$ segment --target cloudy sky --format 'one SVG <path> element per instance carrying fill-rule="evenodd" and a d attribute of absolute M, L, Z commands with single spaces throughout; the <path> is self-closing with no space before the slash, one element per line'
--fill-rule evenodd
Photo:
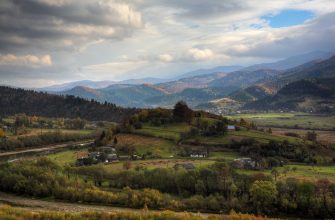
<path fill-rule="evenodd" d="M 213 67 L 219 65 L 245 65 L 274 60 L 316 50 L 335 51 L 335 0 L 329 0 L 131 0 L 0 0 L 0 84 L 30 87 L 41 87 L 53 84 L 85 79 L 96 80 L 117 80 L 147 77 L 167 78 L 199 68 Z"/>

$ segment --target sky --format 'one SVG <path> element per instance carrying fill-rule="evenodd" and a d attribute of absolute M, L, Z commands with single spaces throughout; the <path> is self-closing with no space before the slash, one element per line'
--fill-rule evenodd
<path fill-rule="evenodd" d="M 0 0 L 0 84 L 27 87 L 42 87 L 65 82 L 81 80 L 120 80 L 145 77 L 168 78 L 200 68 L 208 68 L 220 65 L 247 65 L 275 60 L 312 51 L 335 51 L 335 0 L 189 0 L 20 0 Z"/>

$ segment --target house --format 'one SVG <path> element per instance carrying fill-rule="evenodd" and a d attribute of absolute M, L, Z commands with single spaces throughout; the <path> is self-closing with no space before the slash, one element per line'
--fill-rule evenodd
<path fill-rule="evenodd" d="M 236 131 L 236 129 L 235 125 L 228 125 L 227 128 L 228 131 Z"/>
<path fill-rule="evenodd" d="M 190 155 L 191 158 L 206 158 L 208 156 L 207 153 L 208 152 L 192 152 Z"/>
<path fill-rule="evenodd" d="M 193 163 L 176 163 L 174 166 L 175 169 L 183 168 L 187 170 L 195 169 L 195 165 L 194 167 Z"/>
<path fill-rule="evenodd" d="M 88 157 L 92 158 L 97 159 L 100 157 L 101 153 L 99 152 L 90 152 L 88 155 Z"/>
<path fill-rule="evenodd" d="M 106 161 L 104 162 L 109 163 L 116 161 L 118 161 L 118 157 L 117 154 L 113 153 L 112 154 L 108 154 L 106 157 Z"/>
<path fill-rule="evenodd" d="M 129 160 L 132 158 L 130 156 L 126 155 L 122 155 L 118 156 L 118 159 L 121 160 Z"/>
<path fill-rule="evenodd" d="M 99 152 L 108 154 L 111 153 L 115 153 L 116 151 L 117 150 L 110 145 L 106 145 L 108 146 L 99 147 L 98 150 Z"/>
<path fill-rule="evenodd" d="M 234 159 L 233 163 L 232 161 L 232 165 L 234 168 L 245 169 L 256 169 L 256 162 L 250 158 L 237 158 L 239 159 Z"/>

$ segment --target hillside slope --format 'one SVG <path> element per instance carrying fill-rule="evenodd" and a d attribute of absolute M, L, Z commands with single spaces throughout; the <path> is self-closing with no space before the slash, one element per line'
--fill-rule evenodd
<path fill-rule="evenodd" d="M 142 107 L 146 106 L 145 100 L 153 97 L 160 96 L 165 94 L 165 92 L 159 88 L 156 88 L 155 86 L 147 84 L 137 85 L 120 84 L 116 84 L 102 89 L 93 89 L 85 87 L 76 87 L 70 90 L 60 93 L 66 95 L 71 95 L 87 99 L 89 100 L 92 99 L 96 100 L 100 102 L 105 102 L 105 101 L 109 102 L 114 103 L 121 106 Z"/>
<path fill-rule="evenodd" d="M 290 110 L 303 111 L 322 112 L 327 113 L 331 112 L 335 112 L 335 77 L 331 78 L 323 78 L 305 79 L 296 81 L 288 84 L 281 89 L 273 96 L 269 96 L 265 98 L 252 102 L 248 103 L 243 107 L 244 109 L 263 110 L 281 110 L 285 111 Z"/>
<path fill-rule="evenodd" d="M 0 115 L 9 115 L 23 113 L 30 115 L 34 115 L 50 117 L 60 117 L 73 118 L 80 117 L 89 120 L 106 120 L 118 122 L 122 121 L 122 119 L 129 116 L 135 112 L 135 109 L 129 109 L 118 107 L 114 104 L 101 104 L 95 101 L 88 101 L 81 98 L 77 98 L 73 96 L 63 96 L 47 94 L 42 92 L 38 92 L 21 89 L 15 89 L 13 88 L 0 86 Z"/>

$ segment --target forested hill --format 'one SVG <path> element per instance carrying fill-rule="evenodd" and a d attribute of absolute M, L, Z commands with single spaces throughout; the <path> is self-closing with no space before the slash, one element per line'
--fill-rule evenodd
<path fill-rule="evenodd" d="M 88 101 L 84 99 L 72 96 L 62 96 L 47 94 L 46 93 L 0 86 L 0 115 L 10 115 L 20 113 L 24 113 L 28 115 L 34 115 L 50 117 L 60 117 L 73 118 L 78 117 L 89 120 L 105 120 L 119 122 L 124 118 L 133 114 L 137 109 L 124 108 L 118 107 L 114 104 L 107 103 L 103 104 L 95 101 Z"/>

